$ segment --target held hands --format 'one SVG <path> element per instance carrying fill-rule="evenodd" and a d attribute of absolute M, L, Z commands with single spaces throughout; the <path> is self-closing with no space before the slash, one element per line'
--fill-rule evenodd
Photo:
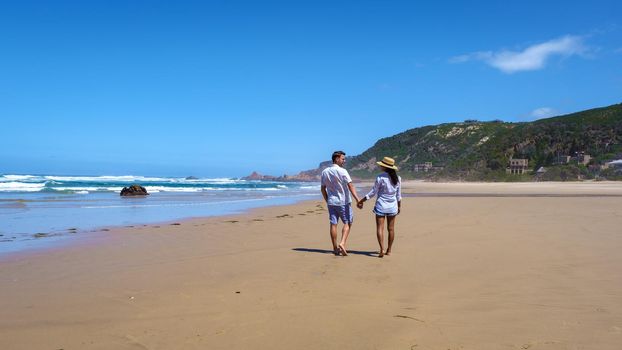
<path fill-rule="evenodd" d="M 357 203 L 357 208 L 362 209 L 363 209 L 363 205 L 364 201 L 363 200 L 359 200 Z"/>

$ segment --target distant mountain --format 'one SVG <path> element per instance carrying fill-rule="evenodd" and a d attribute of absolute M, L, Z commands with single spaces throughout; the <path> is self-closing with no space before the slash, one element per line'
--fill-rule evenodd
<path fill-rule="evenodd" d="M 349 158 L 346 166 L 352 175 L 361 178 L 371 178 L 378 172 L 376 161 L 387 155 L 395 158 L 402 177 L 437 180 L 496 181 L 520 181 L 533 180 L 536 175 L 543 180 L 568 180 L 582 178 L 622 179 L 620 172 L 613 169 L 604 169 L 608 161 L 622 158 L 622 103 L 607 107 L 592 109 L 562 116 L 521 123 L 512 123 L 500 121 L 482 122 L 475 120 L 467 120 L 461 123 L 450 123 L 414 128 L 393 136 L 381 139 L 373 146 L 360 155 Z M 523 174 L 508 174 L 510 159 L 527 159 L 527 166 Z"/>

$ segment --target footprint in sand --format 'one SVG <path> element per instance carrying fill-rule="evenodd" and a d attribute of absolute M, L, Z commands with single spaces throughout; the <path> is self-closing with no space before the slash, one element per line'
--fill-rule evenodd
<path fill-rule="evenodd" d="M 421 322 L 425 323 L 425 321 L 409 316 L 405 315 L 394 315 L 393 317 L 399 318 L 410 319 Z"/>
<path fill-rule="evenodd" d="M 277 218 L 281 218 L 292 217 L 288 214 L 285 214 L 281 215 L 275 217 Z"/>
<path fill-rule="evenodd" d="M 252 221 L 260 222 L 265 220 L 262 219 L 254 219 Z"/>
<path fill-rule="evenodd" d="M 237 223 L 240 221 L 236 220 L 229 220 L 224 222 L 231 223 Z"/>
<path fill-rule="evenodd" d="M 181 225 L 181 223 L 172 223 L 169 225 Z"/>

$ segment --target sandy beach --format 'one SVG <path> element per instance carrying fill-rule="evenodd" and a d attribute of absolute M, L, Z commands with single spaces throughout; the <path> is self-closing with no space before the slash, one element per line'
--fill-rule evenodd
<path fill-rule="evenodd" d="M 404 185 L 406 195 L 396 227 L 397 232 L 393 255 L 379 259 L 371 203 L 355 213 L 355 222 L 348 244 L 350 256 L 337 258 L 331 252 L 325 203 L 317 199 L 293 205 L 256 209 L 241 215 L 170 222 L 164 224 L 117 228 L 78 236 L 75 244 L 41 251 L 10 255 L 0 258 L 0 349 L 454 349 L 619 349 L 622 342 L 622 234 L 622 183 L 583 183 L 451 184 L 409 182 Z"/>

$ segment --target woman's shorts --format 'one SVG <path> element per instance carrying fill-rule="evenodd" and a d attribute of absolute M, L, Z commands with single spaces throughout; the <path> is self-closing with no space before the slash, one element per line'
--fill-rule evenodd
<path fill-rule="evenodd" d="M 379 208 L 374 207 L 374 209 L 372 210 L 376 216 L 387 216 L 392 217 L 397 215 L 398 213 L 398 211 L 392 212 L 383 212 L 378 209 Z"/>
<path fill-rule="evenodd" d="M 330 224 L 337 225 L 340 218 L 343 222 L 349 224 L 353 222 L 353 214 L 351 204 L 347 204 L 342 206 L 336 205 L 338 206 L 329 205 L 328 208 Z"/>

